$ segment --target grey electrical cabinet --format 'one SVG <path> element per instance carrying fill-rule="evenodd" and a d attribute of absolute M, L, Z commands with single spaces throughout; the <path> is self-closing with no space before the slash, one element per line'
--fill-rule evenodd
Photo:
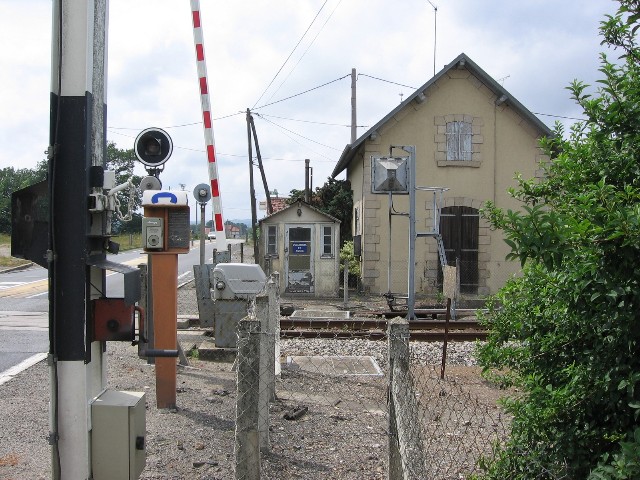
<path fill-rule="evenodd" d="M 107 390 L 94 400 L 91 410 L 92 428 L 91 441 L 93 480 L 129 480 L 138 479 L 145 466 L 146 458 L 146 423 L 145 394 L 141 392 L 131 392 Z"/>

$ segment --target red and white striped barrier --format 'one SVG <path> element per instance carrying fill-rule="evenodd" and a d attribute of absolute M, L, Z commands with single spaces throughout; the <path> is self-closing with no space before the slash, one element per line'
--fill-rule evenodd
<path fill-rule="evenodd" d="M 201 102 L 209 177 L 211 189 L 214 226 L 216 233 L 216 244 L 218 251 L 223 251 L 227 249 L 227 242 L 222 213 L 222 207 L 214 138 L 212 123 L 212 119 L 205 57 L 204 50 L 204 41 L 202 29 L 202 23 L 199 0 L 190 0 L 191 4 L 193 28 L 193 33 L 197 63 L 197 69 L 201 98 Z"/>

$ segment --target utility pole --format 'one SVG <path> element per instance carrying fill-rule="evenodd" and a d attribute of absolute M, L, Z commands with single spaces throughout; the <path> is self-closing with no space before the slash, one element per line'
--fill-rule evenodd
<path fill-rule="evenodd" d="M 50 361 L 51 375 L 51 434 L 53 479 L 88 479 L 91 473 L 90 438 L 91 411 L 90 400 L 102 392 L 106 384 L 106 369 L 101 342 L 94 342 L 88 334 L 93 316 L 90 300 L 103 296 L 105 288 L 105 271 L 95 265 L 106 259 L 104 247 L 108 227 L 105 212 L 89 213 L 89 192 L 101 191 L 103 186 L 103 166 L 106 148 L 104 119 L 106 115 L 105 91 L 106 65 L 105 51 L 106 41 L 107 0 L 53 0 L 51 115 L 50 120 L 49 175 L 50 214 L 48 250 Z"/>
<path fill-rule="evenodd" d="M 307 204 L 310 203 L 310 159 L 305 159 L 305 181 L 304 200 Z"/>
<path fill-rule="evenodd" d="M 253 116 L 249 113 L 250 124 L 256 149 L 256 153 L 258 161 L 258 165 L 261 175 L 266 198 L 267 206 L 267 214 L 273 213 L 273 211 L 270 194 L 268 186 L 265 172 L 263 166 L 259 145 L 255 126 Z"/>
<path fill-rule="evenodd" d="M 251 135 L 251 117 L 250 110 L 248 107 L 246 111 L 247 130 L 248 146 L 249 168 L 250 192 L 250 196 L 252 220 L 252 237 L 254 245 L 254 263 L 259 263 L 259 254 L 257 234 L 257 222 L 256 201 L 253 174 L 253 159 Z"/>
<path fill-rule="evenodd" d="M 357 115 L 356 92 L 356 85 L 357 77 L 355 68 L 352 68 L 351 75 L 351 144 L 355 143 L 357 136 Z"/>

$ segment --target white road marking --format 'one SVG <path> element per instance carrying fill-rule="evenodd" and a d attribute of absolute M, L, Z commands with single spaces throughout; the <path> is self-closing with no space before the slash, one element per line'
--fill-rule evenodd
<path fill-rule="evenodd" d="M 26 284 L 28 282 L 0 282 L 0 290 L 2 290 L 7 289 Z"/>
<path fill-rule="evenodd" d="M 28 358 L 16 365 L 0 373 L 0 385 L 1 385 L 9 381 L 21 372 L 41 361 L 47 357 L 47 353 L 37 353 Z"/>

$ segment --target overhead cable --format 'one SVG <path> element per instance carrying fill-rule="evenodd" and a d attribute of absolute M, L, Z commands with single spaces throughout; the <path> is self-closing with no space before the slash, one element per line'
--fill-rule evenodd
<path fill-rule="evenodd" d="M 410 86 L 391 81 L 383 79 L 369 75 L 361 73 L 359 73 L 357 77 L 362 76 L 370 78 L 387 83 L 393 84 L 396 85 L 407 88 L 410 88 L 417 91 L 417 87 Z"/>
<path fill-rule="evenodd" d="M 337 151 L 341 150 L 336 148 L 322 143 L 314 140 L 307 137 L 280 125 L 268 119 L 261 116 L 260 114 L 256 113 L 256 116 L 277 127 L 290 133 L 312 142 L 321 146 L 332 149 Z"/>
<path fill-rule="evenodd" d="M 285 101 L 302 95 L 336 82 L 345 78 L 350 77 L 351 74 L 348 74 L 341 77 L 325 83 L 316 87 L 309 89 L 304 91 L 276 101 L 259 106 L 260 107 L 255 107 L 251 109 L 253 111 Z"/>
<path fill-rule="evenodd" d="M 322 26 L 317 33 L 298 60 L 294 66 L 289 72 L 285 78 L 280 84 L 277 89 L 273 92 L 269 98 L 269 102 L 286 82 L 290 76 L 313 45 L 315 41 L 323 30 L 339 6 L 343 2 L 340 0 L 336 5 L 327 18 Z"/>
<path fill-rule="evenodd" d="M 328 0 L 325 1 L 320 8 L 300 39 L 295 46 L 282 65 L 276 73 L 265 89 L 257 100 L 252 108 L 253 110 L 258 103 L 276 79 L 297 48 L 300 44 L 316 20 L 326 4 Z"/>

